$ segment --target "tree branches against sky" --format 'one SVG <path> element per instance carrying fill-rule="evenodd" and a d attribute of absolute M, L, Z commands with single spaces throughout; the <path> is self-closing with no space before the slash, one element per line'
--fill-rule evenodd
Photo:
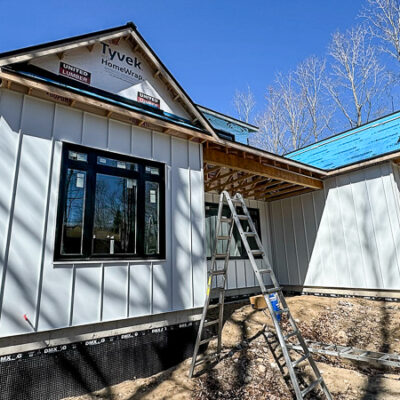
<path fill-rule="evenodd" d="M 400 81 L 399 77 L 400 47 L 400 0 L 366 0 L 365 5 L 360 12 L 359 19 L 354 21 L 354 26 L 344 31 L 332 32 L 331 42 L 327 46 L 325 54 L 308 57 L 290 72 L 277 72 L 274 83 L 265 90 L 262 110 L 254 111 L 254 103 L 252 111 L 253 117 L 250 121 L 260 126 L 260 132 L 250 139 L 251 143 L 268 150 L 280 153 L 288 152 L 346 129 L 356 127 L 390 112 L 400 106 L 393 104 L 394 93 L 398 91 Z M 246 97 L 250 97 L 251 91 L 247 87 Z M 241 92 L 237 91 L 235 98 L 240 97 Z"/>

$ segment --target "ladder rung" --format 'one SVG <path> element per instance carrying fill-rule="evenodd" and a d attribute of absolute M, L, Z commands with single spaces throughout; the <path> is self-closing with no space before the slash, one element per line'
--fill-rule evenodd
<path fill-rule="evenodd" d="M 273 271 L 270 269 L 261 269 L 257 271 L 261 274 L 267 273 L 271 273 Z"/>
<path fill-rule="evenodd" d="M 284 339 L 285 341 L 291 337 L 296 336 L 298 334 L 298 330 L 297 329 L 284 336 Z"/>
<path fill-rule="evenodd" d="M 263 291 L 263 294 L 267 294 L 276 293 L 283 290 L 282 289 L 281 287 L 272 287 L 274 288 L 266 289 Z"/>
<path fill-rule="evenodd" d="M 219 319 L 215 320 L 208 321 L 204 323 L 204 327 L 208 327 L 219 323 Z"/>
<path fill-rule="evenodd" d="M 262 255 L 265 253 L 261 250 L 251 250 L 251 253 L 254 255 Z"/>
<path fill-rule="evenodd" d="M 247 237 L 255 237 L 256 235 L 256 233 L 254 232 L 244 232 L 244 235 Z"/>
<path fill-rule="evenodd" d="M 243 202 L 239 199 L 232 198 L 232 200 L 231 198 L 232 203 L 237 204 L 241 204 L 242 206 Z"/>
<path fill-rule="evenodd" d="M 238 219 L 241 220 L 248 220 L 249 218 L 248 216 L 243 214 L 244 215 L 237 215 Z"/>
<path fill-rule="evenodd" d="M 220 305 L 220 303 L 216 303 L 214 304 L 209 304 L 207 308 L 207 310 L 218 308 Z"/>
<path fill-rule="evenodd" d="M 292 366 L 295 367 L 299 364 L 305 360 L 310 357 L 310 354 L 308 353 L 304 355 L 303 356 L 296 360 L 292 363 Z"/>
<path fill-rule="evenodd" d="M 201 340 L 199 343 L 200 346 L 213 340 L 218 338 L 218 335 L 213 335 L 215 336 L 212 336 L 208 338 Z"/>
<path fill-rule="evenodd" d="M 225 217 L 221 217 L 220 220 L 220 222 L 228 223 L 232 222 L 232 218 Z"/>
<path fill-rule="evenodd" d="M 209 273 L 212 275 L 225 275 L 226 273 L 226 272 L 223 268 L 222 270 L 218 270 L 212 271 Z"/>
<path fill-rule="evenodd" d="M 196 366 L 208 361 L 212 360 L 218 357 L 218 355 L 217 353 L 213 353 L 205 356 L 198 360 L 196 360 L 195 364 Z"/>
<path fill-rule="evenodd" d="M 311 391 L 319 384 L 322 382 L 322 377 L 319 378 L 313 382 L 305 389 L 301 392 L 302 397 L 303 397 Z"/>
<path fill-rule="evenodd" d="M 226 258 L 228 255 L 228 253 L 219 253 L 221 254 L 216 253 L 214 256 L 216 257 L 214 258 Z"/>
<path fill-rule="evenodd" d="M 217 239 L 220 240 L 229 240 L 230 236 L 217 236 Z"/>

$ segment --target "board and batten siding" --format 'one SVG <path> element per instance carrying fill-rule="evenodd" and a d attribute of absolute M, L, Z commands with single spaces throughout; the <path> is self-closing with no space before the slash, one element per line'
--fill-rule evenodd
<path fill-rule="evenodd" d="M 0 93 L 0 335 L 5 336 L 166 312 L 201 307 L 204 300 L 206 281 L 206 261 L 204 249 L 204 199 L 201 145 L 136 127 L 3 89 Z M 67 262 L 63 264 L 53 263 L 53 256 L 62 146 L 63 141 L 166 163 L 166 261 L 121 261 L 98 263 Z M 24 313 L 28 317 L 29 323 L 24 320 Z"/>
<path fill-rule="evenodd" d="M 235 291 L 236 293 L 240 293 L 240 289 L 251 288 L 255 288 L 254 292 L 258 291 L 258 284 L 253 271 L 251 264 L 248 259 L 234 259 L 229 261 L 227 272 L 227 294 L 229 297 L 229 290 L 239 289 L 239 292 Z M 260 221 L 261 241 L 270 261 L 271 259 L 271 255 L 270 226 L 268 212 L 268 203 L 259 201 L 244 199 L 248 208 L 254 208 L 259 210 Z M 205 193 L 205 203 L 219 203 L 219 195 L 210 193 Z M 223 260 L 217 260 L 218 269 L 222 269 L 224 262 Z M 264 275 L 264 281 L 266 285 L 271 283 L 267 275 Z M 211 269 L 211 261 L 208 259 L 208 268 Z M 206 235 L 213 236 L 213 232 L 206 232 Z M 261 260 L 259 259 L 255 261 L 261 266 Z M 214 243 L 215 238 L 211 237 L 211 243 Z M 222 278 L 218 277 L 218 282 L 220 282 Z M 215 281 L 213 285 L 215 287 Z"/>
<path fill-rule="evenodd" d="M 385 163 L 327 179 L 322 190 L 270 203 L 271 232 L 274 263 L 280 283 L 284 285 L 292 285 L 339 288 L 400 290 L 400 223 L 399 176 L 398 167 Z"/>

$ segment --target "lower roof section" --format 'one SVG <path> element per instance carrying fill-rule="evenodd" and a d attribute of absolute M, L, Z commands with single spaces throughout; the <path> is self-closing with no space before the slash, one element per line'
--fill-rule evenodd
<path fill-rule="evenodd" d="M 390 115 L 326 139 L 293 152 L 285 155 L 286 158 L 300 162 L 325 170 L 333 170 L 379 157 L 383 155 L 400 151 L 400 111 Z"/>

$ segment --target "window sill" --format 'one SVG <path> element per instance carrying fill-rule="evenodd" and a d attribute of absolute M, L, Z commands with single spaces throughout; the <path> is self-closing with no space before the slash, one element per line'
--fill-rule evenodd
<path fill-rule="evenodd" d="M 146 258 L 142 259 L 112 259 L 114 260 L 109 259 L 101 260 L 102 259 L 96 260 L 60 260 L 54 261 L 51 263 L 55 266 L 70 265 L 80 266 L 78 265 L 104 264 L 102 265 L 109 264 L 126 264 L 151 263 L 158 262 L 158 263 L 168 261 L 165 259 L 153 259 Z"/>

